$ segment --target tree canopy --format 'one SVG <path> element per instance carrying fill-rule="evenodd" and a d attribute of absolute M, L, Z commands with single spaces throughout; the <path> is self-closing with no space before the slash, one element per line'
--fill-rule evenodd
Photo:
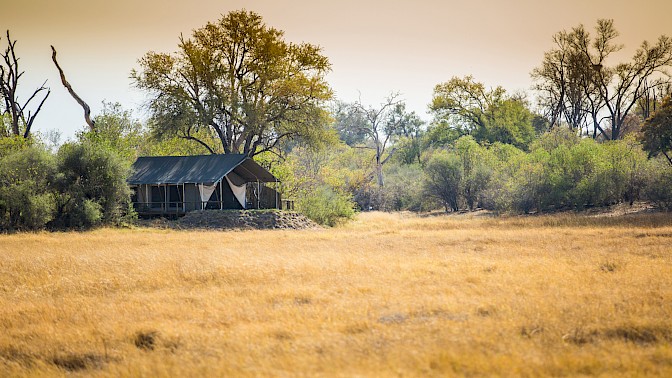
<path fill-rule="evenodd" d="M 535 130 L 533 124 L 534 115 L 528 108 L 524 97 L 515 95 L 511 96 L 501 87 L 486 89 L 485 85 L 474 80 L 473 76 L 467 76 L 463 78 L 454 77 L 447 82 L 437 85 L 434 90 L 434 94 L 430 109 L 434 114 L 436 124 L 443 124 L 455 130 L 458 135 L 472 135 L 477 141 L 509 143 L 521 148 L 525 148 L 535 136 Z"/>
<path fill-rule="evenodd" d="M 541 93 L 540 102 L 552 124 L 556 125 L 563 122 L 573 129 L 592 129 L 594 138 L 599 137 L 616 140 L 622 137 L 629 121 L 629 116 L 634 113 L 637 103 L 651 91 L 655 91 L 669 84 L 669 79 L 662 75 L 664 69 L 672 64 L 672 38 L 662 35 L 654 45 L 644 41 L 637 50 L 630 61 L 609 66 L 614 54 L 621 50 L 623 46 L 614 42 L 619 35 L 612 20 L 602 19 L 597 22 L 594 37 L 581 25 L 566 31 L 562 31 L 553 36 L 556 47 L 545 53 L 542 65 L 534 70 L 532 75 L 536 82 L 536 87 Z"/>
<path fill-rule="evenodd" d="M 666 157 L 668 162 L 672 165 L 672 158 L 669 153 L 672 149 L 672 98 L 668 97 L 663 101 L 659 110 L 646 120 L 642 129 L 642 137 L 645 149 L 653 155 L 661 153 Z"/>
<path fill-rule="evenodd" d="M 130 73 L 136 85 L 151 94 L 149 105 L 152 115 L 151 126 L 158 135 L 177 136 L 199 143 L 212 153 L 244 153 L 251 156 L 266 151 L 276 150 L 284 139 L 301 138 L 310 141 L 319 139 L 327 127 L 327 114 L 323 106 L 333 95 L 324 76 L 330 71 L 330 64 L 318 46 L 306 43 L 296 44 L 284 41 L 282 31 L 266 26 L 259 14 L 242 10 L 228 13 L 219 20 L 194 31 L 191 39 L 181 37 L 177 52 L 172 54 L 149 52 L 139 62 L 141 68 Z M 217 145 L 202 137 L 205 133 L 217 141 Z"/>

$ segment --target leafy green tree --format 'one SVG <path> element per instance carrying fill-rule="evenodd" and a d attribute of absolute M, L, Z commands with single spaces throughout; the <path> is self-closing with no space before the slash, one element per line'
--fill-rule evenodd
<path fill-rule="evenodd" d="M 473 135 L 478 140 L 490 143 L 499 142 L 513 145 L 520 148 L 526 149 L 536 136 L 534 125 L 533 126 L 534 115 L 528 108 L 524 99 L 520 98 L 508 98 L 493 106 L 489 110 L 490 115 L 484 127 L 477 129 Z"/>
<path fill-rule="evenodd" d="M 542 151 L 533 151 L 523 157 L 521 162 L 516 162 L 517 169 L 511 173 L 507 178 L 508 182 L 505 181 L 505 191 L 500 192 L 500 196 L 497 198 L 495 207 L 499 210 L 511 211 L 528 213 L 534 210 L 541 211 L 546 205 L 544 201 L 548 188 L 544 174 L 545 163 L 548 158 L 548 154 Z"/>
<path fill-rule="evenodd" d="M 322 55 L 319 47 L 307 43 L 295 44 L 283 41 L 283 32 L 265 25 L 258 14 L 243 10 L 228 13 L 219 20 L 194 31 L 191 39 L 180 38 L 179 51 L 173 54 L 148 52 L 140 61 L 141 70 L 130 73 L 138 87 L 152 95 L 149 103 L 153 119 L 152 128 L 158 135 L 175 136 L 198 143 L 212 153 L 243 153 L 251 156 L 266 151 L 278 149 L 283 140 L 301 138 L 309 142 L 319 140 L 327 129 L 328 115 L 322 105 L 333 96 L 324 76 L 331 70 L 328 59 Z M 217 146 L 202 136 L 217 140 Z"/>
<path fill-rule="evenodd" d="M 384 188 L 386 171 L 384 167 L 395 158 L 405 164 L 419 163 L 422 148 L 421 141 L 424 130 L 424 123 L 415 112 L 408 112 L 404 103 L 398 99 L 398 94 L 391 94 L 379 107 L 365 106 L 359 102 L 351 104 L 339 102 L 335 108 L 335 125 L 340 137 L 347 145 L 359 150 L 359 156 L 369 156 L 361 151 L 370 150 L 374 164 L 365 163 L 352 168 L 358 178 L 351 177 L 346 181 L 361 183 L 357 188 L 352 185 L 346 191 L 352 193 L 359 206 L 364 209 L 389 209 L 390 198 L 399 188 L 394 188 L 389 191 Z M 368 179 L 369 173 L 375 176 L 377 186 L 373 188 Z M 372 168 L 372 172 L 368 172 L 362 175 L 362 168 Z M 349 154 L 358 154 L 353 151 Z"/>
<path fill-rule="evenodd" d="M 422 142 L 425 132 L 424 128 L 425 124 L 416 113 L 406 111 L 405 103 L 399 103 L 395 108 L 392 114 L 393 121 L 391 123 L 397 126 L 392 131 L 395 137 L 395 145 L 400 161 L 406 164 L 421 164 Z"/>
<path fill-rule="evenodd" d="M 34 140 L 26 139 L 21 136 L 17 136 L 11 135 L 12 136 L 0 137 L 0 158 L 6 156 L 22 149 L 30 146 L 34 144 Z"/>
<path fill-rule="evenodd" d="M 462 183 L 463 173 L 463 168 L 459 157 L 455 154 L 439 150 L 432 154 L 425 166 L 424 172 L 426 177 L 424 183 L 424 193 L 429 197 L 438 200 L 444 207 L 446 212 L 459 210 L 459 196 Z"/>
<path fill-rule="evenodd" d="M 461 129 L 454 127 L 452 123 L 445 119 L 435 120 L 433 123 L 429 125 L 426 132 L 422 138 L 421 141 L 422 148 L 426 149 L 443 147 L 451 144 L 460 137 L 468 134 Z"/>
<path fill-rule="evenodd" d="M 126 163 L 131 164 L 140 156 L 183 156 L 209 153 L 209 151 L 201 145 L 175 136 L 170 137 L 166 136 L 162 137 L 154 133 L 133 116 L 132 111 L 125 109 L 118 103 L 103 102 L 103 108 L 101 113 L 92 118 L 95 128 L 77 133 L 78 141 L 84 143 L 91 143 L 112 151 L 123 159 Z M 214 142 L 217 140 L 202 132 L 198 136 L 210 142 Z"/>
<path fill-rule="evenodd" d="M 645 150 L 654 155 L 661 153 L 665 156 L 669 164 L 672 165 L 672 158 L 669 153 L 672 151 L 672 97 L 667 97 L 662 103 L 661 107 L 649 118 L 645 122 L 641 132 L 641 137 Z"/>
<path fill-rule="evenodd" d="M 472 75 L 462 78 L 454 77 L 447 82 L 437 85 L 434 89 L 434 93 L 430 108 L 434 115 L 436 122 L 446 122 L 455 128 L 461 135 L 470 134 L 477 128 L 485 128 L 488 116 L 488 110 L 505 99 L 506 91 L 501 86 L 488 90 L 484 84 L 475 81 Z"/>
<path fill-rule="evenodd" d="M 672 210 L 672 165 L 655 158 L 652 162 L 651 170 L 650 168 L 646 179 L 646 184 L 643 189 L 643 197 L 650 201 L 660 208 L 668 211 Z"/>
<path fill-rule="evenodd" d="M 65 143 L 59 150 L 57 156 L 57 167 L 58 173 L 55 178 L 54 185 L 57 191 L 56 206 L 56 216 L 52 225 L 57 228 L 88 228 L 101 224 L 120 224 L 128 214 L 133 215 L 130 209 L 130 190 L 126 182 L 129 171 L 129 164 L 110 149 L 100 144 L 85 141 L 80 143 Z"/>
<path fill-rule="evenodd" d="M 448 124 L 455 130 L 458 135 L 472 135 L 477 141 L 490 143 L 499 142 L 511 144 L 525 149 L 535 137 L 535 129 L 533 123 L 534 115 L 528 108 L 525 99 L 520 96 L 509 96 L 503 88 L 486 89 L 485 85 L 474 80 L 471 75 L 463 78 L 453 77 L 450 81 L 435 86 L 433 99 L 430 108 L 434 115 L 436 124 Z"/>
<path fill-rule="evenodd" d="M 46 224 L 53 219 L 55 207 L 52 182 L 56 169 L 56 165 L 53 156 L 39 146 L 31 145 L 13 149 L 4 155 L 0 155 L 0 230 L 38 230 L 44 228 Z M 16 138 L 23 138 L 21 135 Z"/>
<path fill-rule="evenodd" d="M 82 132 L 78 135 L 80 140 L 97 144 L 105 148 L 113 150 L 125 160 L 131 163 L 139 156 L 144 154 L 153 144 L 148 131 L 144 127 L 140 121 L 134 118 L 131 111 L 123 109 L 120 103 L 115 103 L 103 102 L 103 108 L 101 114 L 94 117 L 95 130 L 90 130 Z"/>
<path fill-rule="evenodd" d="M 634 201 L 639 200 L 646 181 L 647 172 L 650 168 L 650 163 L 647 159 L 646 153 L 643 150 L 641 144 L 636 141 L 634 137 L 629 136 L 624 139 L 603 144 L 601 150 L 602 155 L 594 181 L 598 182 L 603 181 L 604 189 L 601 193 L 599 205 L 611 204 L 622 202 L 626 202 L 632 205 Z"/>
<path fill-rule="evenodd" d="M 473 210 L 482 202 L 481 198 L 490 181 L 492 174 L 492 166 L 493 162 L 491 157 L 487 150 L 479 145 L 471 136 L 464 136 L 456 141 L 453 148 L 461 160 L 463 176 L 460 192 L 466 203 L 469 210 Z"/>
<path fill-rule="evenodd" d="M 566 128 L 553 128 L 553 129 L 541 135 L 531 146 L 531 150 L 542 149 L 548 152 L 560 146 L 565 146 L 570 147 L 580 143 L 581 139 L 576 133 Z"/>

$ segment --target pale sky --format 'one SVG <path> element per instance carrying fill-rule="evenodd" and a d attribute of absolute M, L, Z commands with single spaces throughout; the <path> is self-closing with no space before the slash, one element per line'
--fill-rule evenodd
<path fill-rule="evenodd" d="M 618 60 L 625 62 L 645 39 L 653 43 L 661 34 L 672 35 L 672 0 L 573 0 L 557 1 L 535 0 L 344 0 L 334 1 L 306 0 L 195 0 L 187 1 L 165 0 L 19 0 L 0 5 L 0 46 L 6 47 L 5 31 L 9 28 L 12 39 L 18 40 L 16 48 L 24 74 L 22 85 L 24 99 L 45 79 L 52 92 L 34 125 L 35 131 L 60 130 L 65 138 L 70 138 L 85 125 L 82 110 L 66 91 L 51 60 L 50 44 L 56 46 L 59 61 L 75 91 L 91 105 L 94 115 L 100 111 L 102 101 L 119 102 L 139 118 L 146 117 L 141 108 L 146 96 L 133 88 L 128 74 L 147 51 L 175 52 L 180 33 L 188 36 L 195 30 L 233 10 L 245 9 L 259 13 L 267 25 L 284 31 L 286 41 L 306 42 L 321 46 L 333 65 L 328 80 L 339 99 L 350 102 L 360 99 L 366 104 L 378 105 L 391 91 L 400 92 L 409 109 L 417 112 L 424 120 L 430 120 L 427 110 L 434 86 L 455 76 L 471 75 L 488 86 L 501 85 L 509 91 L 527 91 L 532 98 L 530 72 L 541 63 L 544 52 L 552 47 L 552 34 L 582 24 L 591 31 L 599 18 L 612 18 L 621 35 L 618 41 L 626 46 Z"/>

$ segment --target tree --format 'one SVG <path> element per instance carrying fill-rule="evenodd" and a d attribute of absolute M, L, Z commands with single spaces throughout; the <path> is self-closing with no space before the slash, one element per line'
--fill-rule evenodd
<path fill-rule="evenodd" d="M 459 204 L 458 200 L 461 186 L 463 173 L 461 161 L 457 155 L 440 150 L 433 154 L 427 163 L 424 170 L 426 178 L 424 182 L 424 190 L 427 196 L 439 200 L 445 208 L 446 212 L 459 210 Z"/>
<path fill-rule="evenodd" d="M 265 25 L 258 14 L 243 10 L 228 13 L 219 20 L 194 31 L 191 39 L 180 37 L 179 50 L 173 54 L 148 52 L 140 61 L 141 71 L 132 70 L 131 75 L 138 87 L 150 93 L 149 107 L 152 114 L 154 131 L 160 135 L 175 136 L 199 143 L 210 152 L 243 153 L 251 156 L 266 151 L 275 151 L 283 140 L 299 138 L 309 141 L 319 140 L 325 131 L 328 117 L 322 105 L 333 96 L 324 76 L 331 69 L 328 59 L 322 55 L 319 47 L 307 43 L 295 44 L 283 41 L 283 32 Z M 211 135 L 217 141 L 218 147 L 199 135 Z"/>
<path fill-rule="evenodd" d="M 332 111 L 334 122 L 333 126 L 341 140 L 351 147 L 364 143 L 367 138 L 367 135 L 365 131 L 367 128 L 367 121 L 362 113 L 352 104 L 341 101 L 336 101 L 333 106 Z"/>
<path fill-rule="evenodd" d="M 545 91 L 540 103 L 545 106 L 553 124 L 557 123 L 560 114 L 564 114 L 568 124 L 574 129 L 579 128 L 585 118 L 590 117 L 594 139 L 601 135 L 612 140 L 620 139 L 628 121 L 628 116 L 632 113 L 640 99 L 653 89 L 669 85 L 669 80 L 659 75 L 664 69 L 672 64 L 672 38 L 662 35 L 655 44 L 643 42 L 630 61 L 609 67 L 607 63 L 613 54 L 621 50 L 623 46 L 614 42 L 619 34 L 615 28 L 612 20 L 599 19 L 597 23 L 593 39 L 581 24 L 569 32 L 563 31 L 554 36 L 557 47 L 546 54 L 541 68 L 536 69 L 533 73 L 539 84 L 537 88 Z M 607 125 L 611 132 L 605 133 Z"/>
<path fill-rule="evenodd" d="M 672 149 L 672 98 L 668 96 L 662 103 L 661 107 L 649 118 L 645 122 L 641 133 L 644 149 L 652 155 L 661 153 L 666 157 L 669 164 L 672 165 L 672 158 L 669 153 Z"/>
<path fill-rule="evenodd" d="M 404 103 L 399 103 L 394 109 L 392 114 L 393 122 L 396 126 L 393 132 L 396 137 L 395 145 L 397 148 L 397 153 L 403 163 L 407 164 L 420 163 L 422 148 L 421 142 L 424 135 L 424 123 L 415 112 L 407 112 Z"/>
<path fill-rule="evenodd" d="M 463 78 L 454 77 L 450 80 L 435 87 L 430 110 L 434 113 L 435 123 L 451 125 L 456 131 L 458 135 L 472 135 L 477 141 L 490 143 L 499 142 L 512 144 L 520 148 L 526 148 L 535 136 L 535 130 L 533 124 L 534 116 L 528 108 L 524 95 L 507 95 L 505 90 L 499 86 L 493 89 L 486 89 L 485 85 L 475 81 L 471 75 Z"/>
<path fill-rule="evenodd" d="M 87 228 L 100 224 L 119 224 L 130 211 L 130 190 L 126 181 L 130 168 L 129 163 L 124 162 L 113 150 L 103 145 L 88 141 L 77 143 L 69 143 L 62 145 L 56 156 L 58 172 L 54 181 L 53 186 L 57 189 L 56 200 L 56 214 L 52 225 L 56 228 Z"/>
<path fill-rule="evenodd" d="M 597 92 L 592 81 L 587 78 L 593 73 L 590 63 L 583 54 L 574 47 L 575 41 L 587 38 L 587 34 L 582 27 L 571 32 L 562 31 L 552 37 L 556 47 L 544 54 L 544 58 L 541 66 L 534 69 L 531 75 L 535 82 L 534 88 L 543 94 L 539 97 L 540 104 L 545 111 L 545 115 L 549 120 L 551 128 L 564 123 L 572 130 L 577 132 L 587 126 L 588 118 L 588 109 L 599 108 L 599 104 L 592 104 L 590 95 Z"/>
<path fill-rule="evenodd" d="M 463 136 L 454 143 L 454 149 L 461 162 L 462 182 L 460 188 L 460 194 L 464 199 L 469 210 L 475 210 L 481 201 L 482 194 L 487 187 L 492 176 L 491 159 L 485 148 L 481 146 L 470 136 Z"/>
<path fill-rule="evenodd" d="M 484 84 L 475 81 L 472 75 L 462 78 L 454 77 L 447 82 L 437 85 L 434 89 L 434 93 L 430 108 L 437 123 L 444 122 L 448 123 L 462 135 L 470 134 L 478 128 L 485 128 L 489 109 L 504 99 L 505 95 L 505 89 L 499 86 L 493 89 L 487 90 Z"/>
<path fill-rule="evenodd" d="M 3 150 L 4 154 L 0 154 L 0 230 L 35 230 L 42 229 L 48 222 L 52 220 L 55 207 L 52 182 L 56 169 L 55 160 L 49 152 L 36 145 L 24 145 L 20 147 Z"/>
<path fill-rule="evenodd" d="M 375 150 L 376 175 L 378 187 L 384 187 L 383 166 L 392 156 L 396 149 L 387 150 L 388 144 L 397 133 L 403 122 L 405 122 L 405 107 L 403 103 L 399 98 L 399 94 L 391 93 L 378 108 L 371 106 L 364 106 L 359 100 L 353 104 L 353 109 L 364 117 L 365 124 L 359 127 L 359 131 L 367 135 L 371 145 L 366 147 Z"/>
<path fill-rule="evenodd" d="M 662 103 L 665 98 L 672 95 L 672 82 L 668 82 L 657 86 L 649 86 L 648 81 L 645 82 L 641 91 L 641 95 L 636 106 L 635 112 L 638 117 L 643 121 L 649 118 L 654 113 L 655 113 Z"/>
<path fill-rule="evenodd" d="M 78 135 L 80 142 L 86 142 L 95 143 L 101 146 L 112 150 L 130 164 L 140 155 L 149 155 L 153 144 L 149 133 L 140 122 L 134 118 L 131 111 L 123 109 L 120 103 L 112 103 L 103 101 L 103 108 L 100 114 L 96 115 L 91 121 L 95 128 L 89 127 L 88 131 L 82 132 Z"/>
<path fill-rule="evenodd" d="M 8 114 L 10 126 L 7 131 L 4 127 L 1 131 L 6 137 L 8 135 L 21 136 L 26 139 L 30 137 L 31 129 L 34 121 L 50 93 L 50 89 L 44 86 L 46 81 L 38 88 L 23 102 L 20 101 L 18 95 L 19 82 L 25 71 L 20 71 L 19 60 L 15 52 L 16 40 L 12 41 L 8 29 L 6 34 L 8 46 L 1 55 L 2 59 L 0 62 L 0 93 L 2 100 L 3 114 Z M 31 102 L 38 99 L 45 90 L 46 92 L 33 112 L 27 109 Z"/>

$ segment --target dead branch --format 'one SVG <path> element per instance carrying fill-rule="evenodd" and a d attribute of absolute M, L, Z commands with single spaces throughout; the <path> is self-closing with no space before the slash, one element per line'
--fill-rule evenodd
<path fill-rule="evenodd" d="M 23 135 L 26 139 L 30 137 L 31 128 L 34 121 L 50 93 L 50 89 L 45 87 L 46 81 L 38 88 L 33 93 L 22 105 L 17 98 L 17 91 L 19 84 L 19 80 L 25 71 L 21 71 L 19 67 L 19 59 L 15 52 L 16 40 L 12 41 L 9 30 L 7 30 L 6 34 L 8 45 L 4 52 L 0 54 L 2 60 L 0 63 L 0 94 L 3 100 L 5 109 L 4 110 L 11 118 L 11 134 L 17 136 Z M 42 91 L 47 91 L 33 114 L 29 110 L 26 118 L 25 111 L 31 101 Z M 25 128 L 22 132 L 21 125 Z"/>
<path fill-rule="evenodd" d="M 96 132 L 95 121 L 91 119 L 91 112 L 90 108 L 86 102 L 81 99 L 75 92 L 72 87 L 66 79 L 64 72 L 58 63 L 56 57 L 57 53 L 53 45 L 51 46 L 52 52 L 52 59 L 57 68 L 59 72 L 62 83 L 71 95 L 84 110 L 84 116 L 85 120 L 91 131 Z"/>

